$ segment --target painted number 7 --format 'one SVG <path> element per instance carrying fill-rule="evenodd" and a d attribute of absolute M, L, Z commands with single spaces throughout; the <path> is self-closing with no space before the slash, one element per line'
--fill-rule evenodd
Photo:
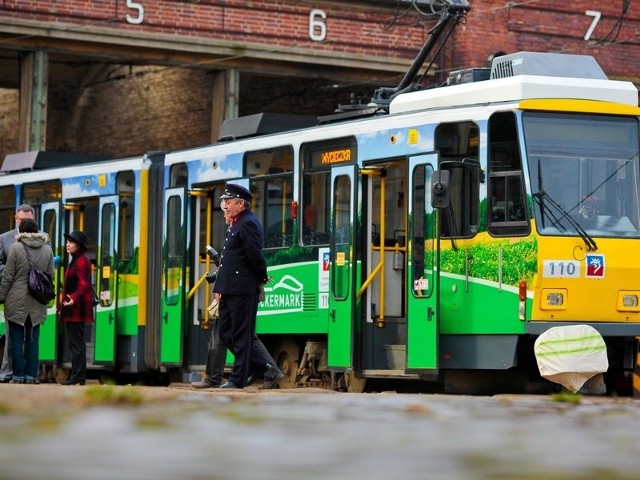
<path fill-rule="evenodd" d="M 590 39 L 592 34 L 595 29 L 597 24 L 599 21 L 601 17 L 601 12 L 599 11 L 589 10 L 585 10 L 585 15 L 594 17 L 584 37 L 584 40 L 587 41 Z"/>

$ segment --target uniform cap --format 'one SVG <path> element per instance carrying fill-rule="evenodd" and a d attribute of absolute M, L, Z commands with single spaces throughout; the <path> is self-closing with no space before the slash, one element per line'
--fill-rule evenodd
<path fill-rule="evenodd" d="M 234 198 L 239 198 L 250 202 L 253 196 L 249 190 L 242 186 L 237 184 L 227 184 L 224 193 L 220 197 L 221 199 Z"/>

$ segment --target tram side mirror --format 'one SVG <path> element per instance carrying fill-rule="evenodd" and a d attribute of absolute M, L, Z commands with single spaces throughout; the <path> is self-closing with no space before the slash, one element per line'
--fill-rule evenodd
<path fill-rule="evenodd" d="M 450 203 L 450 192 L 449 188 L 450 172 L 447 170 L 438 170 L 433 172 L 431 182 L 431 207 L 437 209 L 443 209 L 448 207 Z"/>

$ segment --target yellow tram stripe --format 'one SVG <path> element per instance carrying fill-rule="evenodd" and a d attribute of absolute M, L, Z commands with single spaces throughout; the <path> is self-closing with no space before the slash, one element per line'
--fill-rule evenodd
<path fill-rule="evenodd" d="M 140 282 L 144 282 L 148 277 L 148 247 L 149 231 L 148 227 L 149 209 L 149 174 L 150 162 L 145 161 L 141 169 L 140 206 L 140 241 L 138 253 L 139 273 Z M 138 326 L 146 325 L 148 300 L 147 289 L 144 287 L 138 289 Z"/>

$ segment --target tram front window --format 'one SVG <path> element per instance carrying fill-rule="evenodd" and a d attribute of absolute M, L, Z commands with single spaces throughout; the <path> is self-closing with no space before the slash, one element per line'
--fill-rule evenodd
<path fill-rule="evenodd" d="M 609 237 L 640 237 L 639 199 L 640 187 L 638 123 L 635 118 L 588 115 L 527 112 L 523 114 L 523 121 L 535 217 L 538 233 L 546 235 L 573 236 L 580 235 L 582 229 L 588 236 Z"/>

